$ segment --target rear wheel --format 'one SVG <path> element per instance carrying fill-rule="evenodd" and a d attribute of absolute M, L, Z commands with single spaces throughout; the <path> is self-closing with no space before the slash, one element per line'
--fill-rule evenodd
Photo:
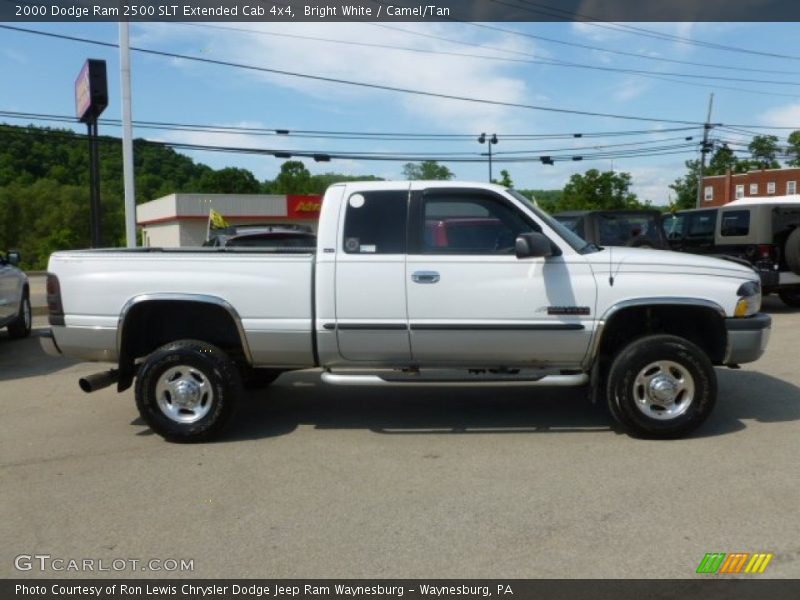
<path fill-rule="evenodd" d="M 796 274 L 800 274 L 800 227 L 796 227 L 790 234 L 785 242 L 784 251 L 785 260 L 791 271 Z"/>
<path fill-rule="evenodd" d="M 239 371 L 235 364 L 222 350 L 205 342 L 193 340 L 182 340 L 167 344 L 158 349 L 147 358 L 138 373 L 135 390 L 136 403 L 141 416 L 152 429 L 167 440 L 179 442 L 207 441 L 218 435 L 231 420 L 241 387 Z"/>
<path fill-rule="evenodd" d="M 30 334 L 32 326 L 32 314 L 28 290 L 26 289 L 23 294 L 20 304 L 18 316 L 15 320 L 8 324 L 7 329 L 11 338 L 17 339 L 26 337 Z"/>
<path fill-rule="evenodd" d="M 778 294 L 783 303 L 791 307 L 800 308 L 800 290 L 794 289 L 787 289 L 783 290 L 779 290 Z"/>
<path fill-rule="evenodd" d="M 716 401 L 717 389 L 715 372 L 709 358 L 695 344 L 677 336 L 657 334 L 637 339 L 622 349 L 615 357 L 608 374 L 607 399 L 612 414 L 632 435 L 648 438 L 677 438 L 687 434 L 702 424 L 711 412 Z"/>

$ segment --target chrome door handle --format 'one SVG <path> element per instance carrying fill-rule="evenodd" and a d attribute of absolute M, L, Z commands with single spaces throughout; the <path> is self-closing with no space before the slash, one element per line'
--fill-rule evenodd
<path fill-rule="evenodd" d="M 417 283 L 426 284 L 431 284 L 439 282 L 440 278 L 440 274 L 438 272 L 430 271 L 417 271 L 412 274 L 412 280 Z"/>

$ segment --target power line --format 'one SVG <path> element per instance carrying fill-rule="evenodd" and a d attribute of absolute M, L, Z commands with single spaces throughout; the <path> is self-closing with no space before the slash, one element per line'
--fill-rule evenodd
<path fill-rule="evenodd" d="M 307 158 L 323 162 L 338 159 L 370 161 L 405 162 L 427 160 L 455 163 L 483 163 L 486 159 L 479 153 L 463 153 L 469 156 L 444 156 L 434 153 L 429 154 L 373 153 L 314 150 L 301 150 L 229 146 L 137 139 L 135 143 L 167 147 L 184 150 L 263 155 L 269 155 L 278 158 Z M 650 148 L 644 148 L 583 154 L 577 155 L 572 152 L 568 154 L 545 156 L 536 155 L 503 157 L 497 162 L 508 163 L 519 163 L 542 162 L 544 158 L 554 161 L 596 160 L 616 158 L 629 158 L 685 154 L 697 144 L 679 144 Z M 17 127 L 0 124 L 0 129 L 10 129 L 28 136 L 43 138 L 54 137 L 82 142 L 87 136 L 73 132 L 45 130 L 33 131 L 26 129 L 22 131 Z M 109 136 L 99 136 L 98 141 L 102 143 L 121 143 L 120 138 Z"/>
<path fill-rule="evenodd" d="M 174 130 L 228 134 L 239 133 L 254 135 L 289 136 L 330 139 L 371 140 L 384 141 L 396 139 L 396 141 L 437 141 L 441 140 L 458 142 L 468 140 L 472 141 L 478 133 L 458 134 L 446 134 L 394 132 L 334 131 L 278 128 L 193 124 L 157 121 L 148 121 L 134 120 L 134 124 L 139 128 L 159 130 Z M 638 135 L 662 135 L 666 133 L 695 131 L 697 127 L 686 127 L 631 130 L 555 133 L 497 133 L 504 138 L 516 141 L 558 139 L 589 139 Z M 74 124 L 76 120 L 74 116 L 0 110 L 0 116 L 20 120 L 30 119 Z M 100 118 L 100 124 L 115 127 L 121 126 L 121 121 L 117 119 Z"/>
<path fill-rule="evenodd" d="M 441 55 L 445 55 L 501 61 L 524 62 L 553 65 L 563 64 L 564 61 L 541 59 L 535 54 L 495 46 L 465 42 L 441 36 L 414 31 L 379 23 L 366 22 L 367 25 L 377 26 L 407 34 L 418 35 L 451 43 L 527 57 L 536 58 L 536 61 L 515 61 L 506 57 L 469 54 L 418 48 L 388 44 L 326 38 L 321 37 L 251 29 L 247 28 L 203 23 L 176 23 L 180 25 L 216 30 L 236 31 L 255 35 L 296 39 L 362 47 L 379 48 L 412 52 Z M 658 57 L 562 40 L 479 23 L 465 23 L 472 26 L 546 42 L 596 51 L 654 61 L 735 71 L 740 72 L 744 71 L 785 75 L 800 75 L 800 71 L 774 70 L 697 62 Z M 595 65 L 581 65 L 587 67 L 592 67 Z"/>
<path fill-rule="evenodd" d="M 695 121 L 657 118 L 550 107 L 477 98 L 384 85 L 309 74 L 207 58 L 150 49 L 130 47 L 134 51 L 159 56 L 186 60 L 229 67 L 338 84 L 420 96 L 521 109 L 594 117 L 598 117 L 645 122 L 680 124 L 685 125 L 701 125 Z M 118 44 L 74 36 L 34 30 L 2 24 L 0 28 L 25 33 L 113 48 L 117 48 Z"/>
<path fill-rule="evenodd" d="M 771 58 L 776 58 L 792 60 L 800 60 L 800 56 L 768 52 L 704 41 L 656 31 L 642 27 L 619 23 L 612 23 L 596 17 L 560 9 L 528 0 L 515 0 L 525 5 L 542 7 L 538 9 L 510 4 L 501 0 L 490 0 L 496 3 L 524 10 L 531 13 L 554 17 L 567 21 L 578 21 L 595 27 L 608 29 L 616 31 L 622 31 L 632 34 L 664 41 L 669 41 L 711 49 L 755 55 Z"/>
<path fill-rule="evenodd" d="M 352 41 L 248 29 L 244 28 L 196 23 L 179 23 L 181 25 L 211 29 L 237 31 L 259 36 L 280 37 L 362 47 L 379 48 L 427 54 L 462 57 L 505 62 L 585 69 L 606 72 L 617 72 L 652 79 L 696 87 L 722 89 L 750 94 L 796 98 L 798 94 L 792 94 L 710 84 L 700 84 L 673 78 L 680 77 L 695 79 L 709 79 L 779 85 L 800 86 L 800 82 L 792 82 L 768 80 L 760 80 L 668 72 L 658 74 L 636 69 L 593 65 L 560 60 L 540 59 L 533 54 L 490 46 L 467 43 L 436 35 L 422 33 L 378 23 L 367 23 L 376 26 L 383 27 L 408 34 L 422 36 L 478 48 L 510 53 L 533 58 L 523 59 L 463 53 L 363 42 Z M 540 37 L 511 30 L 471 22 L 471 25 L 538 39 Z M 752 71 L 764 72 L 756 68 Z"/>
<path fill-rule="evenodd" d="M 724 81 L 736 81 L 758 83 L 774 83 L 782 85 L 800 85 L 800 83 L 775 82 L 771 80 L 756 80 L 744 78 L 728 78 L 717 76 L 664 72 L 658 74 L 642 70 L 618 67 L 608 67 L 557 60 L 534 59 L 530 60 L 514 59 L 499 57 L 480 56 L 436 51 L 412 50 L 423 52 L 451 54 L 459 56 L 469 56 L 501 61 L 559 66 L 610 72 L 618 72 L 683 85 L 708 89 L 721 89 L 757 95 L 798 98 L 797 94 L 784 93 L 712 84 L 695 83 L 673 78 L 682 77 L 698 79 L 712 79 Z M 461 45 L 510 53 L 517 55 L 535 57 L 529 53 L 480 44 L 474 44 L 438 35 L 416 31 L 379 23 L 367 23 L 367 24 L 412 35 L 439 40 Z M 514 35 L 536 39 L 541 39 L 539 36 L 500 27 L 477 23 L 466 23 L 469 25 Z M 766 72 L 758 69 L 738 69 L 760 72 Z M 792 72 L 792 74 L 800 74 L 800 72 Z M 264 35 L 271 35 L 267 31 Z M 205 27 L 215 27 L 209 25 Z"/>

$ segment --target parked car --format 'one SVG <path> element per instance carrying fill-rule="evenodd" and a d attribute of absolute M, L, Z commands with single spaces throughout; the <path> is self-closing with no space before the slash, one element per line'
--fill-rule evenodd
<path fill-rule="evenodd" d="M 592 210 L 566 211 L 555 214 L 554 217 L 585 240 L 598 246 L 623 246 L 645 248 L 665 249 L 669 248 L 661 222 L 661 213 L 657 210 L 646 210 Z"/>
<path fill-rule="evenodd" d="M 18 252 L 10 251 L 4 255 L 0 253 L 0 328 L 6 327 L 11 338 L 22 338 L 28 336 L 31 330 L 32 322 L 29 287 L 27 276 L 17 267 L 21 259 Z"/>
<path fill-rule="evenodd" d="M 316 238 L 311 227 L 306 225 L 288 224 L 252 224 L 231 226 L 224 229 L 214 230 L 214 234 L 202 245 L 208 247 L 234 247 L 238 246 L 259 247 L 275 247 L 279 248 L 292 247 L 314 247 L 316 243 Z"/>
<path fill-rule="evenodd" d="M 800 201 L 769 198 L 749 198 L 735 201 L 720 207 L 679 211 L 665 218 L 664 224 L 670 245 L 675 250 L 699 254 L 727 256 L 750 265 L 758 272 L 764 293 L 777 293 L 784 303 L 793 307 L 800 307 Z"/>
<path fill-rule="evenodd" d="M 706 420 L 718 396 L 714 365 L 734 366 L 759 359 L 769 338 L 771 319 L 760 312 L 759 278 L 751 268 L 733 262 L 706 257 L 634 248 L 601 249 L 583 240 L 517 192 L 492 184 L 417 181 L 342 182 L 327 189 L 320 217 L 316 250 L 274 254 L 255 249 L 232 252 L 182 248 L 63 251 L 50 256 L 48 282 L 50 332 L 42 339 L 46 350 L 85 360 L 116 363 L 114 369 L 82 378 L 79 384 L 87 393 L 115 383 L 120 392 L 135 384 L 136 403 L 143 420 L 166 439 L 181 441 L 207 440 L 219 434 L 232 415 L 244 381 L 267 384 L 284 371 L 321 367 L 323 383 L 351 386 L 488 385 L 563 386 L 588 385 L 593 399 L 605 398 L 613 416 L 633 435 L 662 438 L 683 436 Z"/>

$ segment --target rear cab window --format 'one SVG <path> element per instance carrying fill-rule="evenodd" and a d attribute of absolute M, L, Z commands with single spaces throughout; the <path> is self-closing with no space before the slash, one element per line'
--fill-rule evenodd
<path fill-rule="evenodd" d="M 406 254 L 408 190 L 397 190 L 395 191 L 367 191 L 353 194 L 348 198 L 344 222 L 343 247 L 344 252 L 350 254 Z"/>

